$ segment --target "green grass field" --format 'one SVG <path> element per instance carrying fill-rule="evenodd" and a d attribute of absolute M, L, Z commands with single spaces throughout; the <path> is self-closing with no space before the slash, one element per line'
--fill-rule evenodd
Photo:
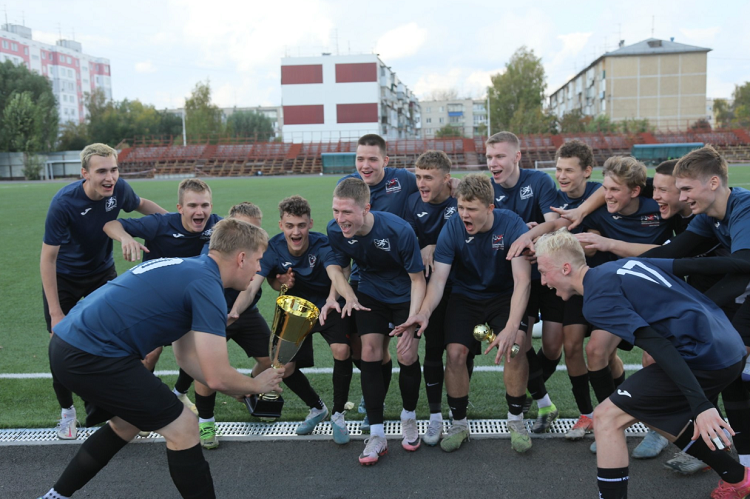
<path fill-rule="evenodd" d="M 45 183 L 13 183 L 0 183 L 0 258 L 2 262 L 0 274 L 0 373 L 49 373 L 47 354 L 48 336 L 43 319 L 39 260 L 45 217 L 51 198 L 64 184 L 59 182 Z M 338 177 L 332 176 L 290 177 L 258 177 L 238 179 L 207 179 L 213 190 L 214 212 L 223 216 L 234 203 L 251 200 L 264 210 L 263 227 L 272 235 L 279 233 L 277 204 L 282 198 L 297 194 L 307 198 L 313 207 L 314 230 L 324 231 L 331 216 L 331 194 Z M 49 379 L 0 379 L 0 428 L 50 427 L 55 425 L 59 410 Z M 507 411 L 501 372 L 479 372 L 472 377 L 469 418 L 504 418 Z M 135 180 L 130 183 L 139 195 L 152 200 L 169 210 L 175 209 L 178 180 Z M 578 417 L 566 372 L 557 372 L 548 383 L 548 391 L 564 417 Z M 218 421 L 247 421 L 251 419 L 244 406 L 233 399 L 219 394 L 216 415 Z M 308 408 L 295 396 L 287 391 L 284 420 L 302 420 Z M 394 375 L 386 404 L 386 419 L 397 419 L 401 407 L 397 379 Z M 309 378 L 326 403 L 332 404 L 331 375 L 310 373 Z M 315 335 L 315 367 L 333 367 L 330 351 L 324 341 Z M 750 168 L 746 165 L 730 168 L 730 183 L 735 186 L 750 187 Z M 251 368 L 253 364 L 234 343 L 229 342 L 230 360 L 236 368 Z M 268 321 L 272 319 L 274 291 L 264 285 L 265 291 L 259 307 Z M 168 348 L 161 358 L 156 370 L 174 370 L 178 368 Z M 114 250 L 118 274 L 133 266 L 121 258 L 119 243 L 115 243 Z M 356 403 L 361 393 L 359 374 L 354 375 L 349 399 Z M 640 363 L 640 350 L 621 354 L 626 365 Z M 419 418 L 429 415 L 423 390 L 418 411 Z M 476 366 L 492 365 L 490 356 L 477 358 Z M 172 386 L 176 376 L 163 376 L 164 381 Z M 354 412 L 349 415 L 353 420 L 362 416 Z M 395 359 L 395 341 L 391 352 Z M 598 170 L 593 177 L 602 178 Z M 80 410 L 84 407 L 77 401 Z"/>

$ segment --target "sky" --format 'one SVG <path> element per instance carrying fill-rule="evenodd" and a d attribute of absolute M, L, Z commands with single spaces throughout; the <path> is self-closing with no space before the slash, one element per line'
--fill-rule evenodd
<path fill-rule="evenodd" d="M 492 75 L 502 71 L 513 53 L 524 44 L 541 58 L 547 77 L 547 96 L 605 52 L 615 50 L 620 39 L 628 45 L 653 37 L 713 49 L 708 54 L 707 97 L 729 98 L 735 85 L 750 81 L 750 3 L 746 1 L 649 0 L 564 2 L 540 0 L 532 2 L 414 0 L 369 2 L 330 0 L 237 1 L 233 0 L 134 0 L 115 2 L 105 0 L 6 0 L 0 13 L 7 22 L 31 27 L 33 39 L 52 44 L 61 37 L 81 41 L 84 53 L 110 59 L 114 100 L 137 99 L 160 108 L 180 108 L 198 81 L 210 81 L 214 102 L 221 107 L 281 106 L 280 65 L 282 56 L 316 56 L 323 52 L 343 54 L 376 53 L 421 100 L 427 100 L 437 91 L 455 89 L 461 97 L 482 98 Z"/>

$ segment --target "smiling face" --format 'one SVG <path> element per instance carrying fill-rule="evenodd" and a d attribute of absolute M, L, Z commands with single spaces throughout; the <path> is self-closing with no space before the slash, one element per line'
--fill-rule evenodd
<path fill-rule="evenodd" d="M 309 245 L 309 232 L 313 225 L 313 221 L 308 215 L 300 216 L 296 216 L 285 212 L 279 222 L 279 226 L 283 233 L 287 243 L 290 254 L 297 256 L 302 255 L 307 249 Z"/>
<path fill-rule="evenodd" d="M 183 226 L 187 231 L 196 233 L 204 230 L 212 211 L 211 195 L 208 191 L 198 192 L 187 190 L 183 193 L 182 204 L 177 205 L 178 212 L 181 214 L 181 221 Z"/>
<path fill-rule="evenodd" d="M 449 182 L 451 177 L 449 173 L 444 173 L 439 169 L 425 169 L 415 168 L 415 174 L 418 188 L 422 201 L 426 203 L 433 203 L 437 204 L 445 200 L 450 194 L 450 189 Z"/>
<path fill-rule="evenodd" d="M 592 167 L 581 168 L 579 157 L 571 157 L 567 158 L 561 157 L 557 159 L 555 175 L 560 187 L 560 190 L 565 193 L 570 197 L 575 199 L 582 197 L 585 192 L 586 184 L 592 172 Z"/>
<path fill-rule="evenodd" d="M 84 191 L 89 198 L 95 201 L 110 197 L 114 194 L 114 188 L 119 178 L 119 171 L 116 158 L 113 156 L 102 156 L 94 155 L 88 161 L 89 166 L 88 170 L 82 168 L 81 174 L 85 181 L 83 185 Z"/>
<path fill-rule="evenodd" d="M 474 199 L 468 202 L 464 197 L 459 197 L 457 201 L 458 213 L 468 234 L 473 235 L 490 230 L 494 221 L 493 214 L 494 205 L 485 206 L 479 199 Z"/>
<path fill-rule="evenodd" d="M 567 301 L 572 295 L 576 294 L 573 285 L 573 280 L 571 277 L 571 268 L 570 264 L 558 264 L 555 259 L 548 255 L 543 255 L 538 257 L 537 262 L 542 284 L 556 290 L 556 295 Z"/>
<path fill-rule="evenodd" d="M 383 155 L 380 147 L 373 145 L 358 145 L 356 153 L 356 168 L 363 181 L 369 186 L 374 186 L 383 180 L 385 174 L 384 169 L 388 163 L 388 157 Z"/>
<path fill-rule="evenodd" d="M 333 197 L 333 216 L 340 228 L 344 237 L 348 239 L 354 237 L 358 233 L 365 223 L 365 216 L 369 211 L 370 205 L 368 204 L 363 208 L 356 203 L 354 199 L 350 198 L 343 198 Z"/>
<path fill-rule="evenodd" d="M 640 192 L 640 188 L 631 189 L 624 183 L 620 183 L 618 179 L 612 175 L 606 175 L 603 180 L 604 196 L 608 212 L 611 213 L 631 214 L 628 212 L 637 210 L 637 203 L 634 210 L 632 210 L 633 204 L 633 200 L 637 198 Z"/>
<path fill-rule="evenodd" d="M 717 198 L 717 191 L 721 185 L 721 181 L 716 175 L 705 181 L 696 178 L 676 177 L 675 182 L 676 186 L 679 190 L 680 194 L 679 200 L 688 205 L 693 214 L 700 214 L 709 212 Z"/>
<path fill-rule="evenodd" d="M 653 179 L 653 198 L 659 206 L 660 213 L 663 219 L 668 219 L 674 216 L 679 215 L 686 216 L 690 215 L 690 208 L 688 204 L 680 201 L 680 192 L 675 183 L 675 177 L 668 175 L 656 173 Z"/>
<path fill-rule="evenodd" d="M 513 144 L 506 142 L 500 142 L 487 145 L 486 154 L 488 167 L 496 183 L 504 187 L 514 187 L 518 177 L 520 175 L 519 162 L 521 158 L 521 153 Z"/>

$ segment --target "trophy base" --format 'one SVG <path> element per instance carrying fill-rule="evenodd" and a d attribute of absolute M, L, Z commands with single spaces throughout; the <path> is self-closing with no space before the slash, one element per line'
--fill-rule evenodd
<path fill-rule="evenodd" d="M 250 414 L 264 421 L 272 422 L 280 417 L 284 403 L 283 397 L 279 396 L 274 399 L 268 399 L 263 397 L 263 394 L 258 395 L 254 394 L 249 397 L 245 397 L 244 400 Z"/>

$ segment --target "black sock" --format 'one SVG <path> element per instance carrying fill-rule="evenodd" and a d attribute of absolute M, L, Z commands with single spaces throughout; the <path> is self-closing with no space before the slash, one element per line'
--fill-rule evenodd
<path fill-rule="evenodd" d="M 735 381 L 734 381 L 722 391 L 722 396 L 726 415 L 732 428 L 737 434 L 733 437 L 735 448 L 740 455 L 750 454 L 750 395 L 745 384 L 739 376 Z"/>
<path fill-rule="evenodd" d="M 589 374 L 588 373 L 578 376 L 569 376 L 572 387 L 572 391 L 580 413 L 583 414 L 590 414 L 593 412 L 593 408 L 590 394 L 589 381 Z"/>
<path fill-rule="evenodd" d="M 608 366 L 600 370 L 594 371 L 589 370 L 589 380 L 599 404 L 600 403 L 607 399 L 615 390 L 615 386 L 610 367 Z"/>
<path fill-rule="evenodd" d="M 619 387 L 625 380 L 626 378 L 626 374 L 623 370 L 623 373 L 618 377 L 613 379 L 614 384 L 615 388 Z"/>
<path fill-rule="evenodd" d="M 362 391 L 367 411 L 367 414 L 370 424 L 383 424 L 383 405 L 385 398 L 385 389 L 383 385 L 383 377 L 381 367 L 381 361 L 372 361 L 374 362 L 361 361 L 361 381 Z"/>
<path fill-rule="evenodd" d="M 471 352 L 467 357 L 466 363 L 468 375 L 471 380 L 471 376 L 472 378 L 474 367 L 474 356 Z"/>
<path fill-rule="evenodd" d="M 418 403 L 422 374 L 419 360 L 417 359 L 413 364 L 406 366 L 399 362 L 400 369 L 399 378 L 399 387 L 401 392 L 403 407 L 406 411 L 415 411 Z"/>
<path fill-rule="evenodd" d="M 200 444 L 189 449 L 178 451 L 167 449 L 167 455 L 169 470 L 174 483 L 183 498 L 188 499 L 215 499 L 215 495 L 214 488 L 209 466 L 203 455 Z"/>
<path fill-rule="evenodd" d="M 535 351 L 531 348 L 526 353 L 529 365 L 529 376 L 527 386 L 528 391 L 530 392 L 534 400 L 538 400 L 544 397 L 547 393 L 544 381 L 542 368 Z"/>
<path fill-rule="evenodd" d="M 467 411 L 469 396 L 459 397 L 455 398 L 448 395 L 447 397 L 447 401 L 452 413 L 454 420 L 461 420 L 467 418 Z"/>
<path fill-rule="evenodd" d="M 294 372 L 283 380 L 285 385 L 303 401 L 308 407 L 312 408 L 323 409 L 323 403 L 318 395 L 310 384 L 308 379 L 299 369 L 295 369 Z"/>
<path fill-rule="evenodd" d="M 361 371 L 361 359 L 357 359 L 352 357 L 352 363 L 353 363 L 355 367 Z"/>
<path fill-rule="evenodd" d="M 125 446 L 128 442 L 119 437 L 109 425 L 105 425 L 95 432 L 83 443 L 58 480 L 54 485 L 54 489 L 63 496 L 71 496 L 90 481 L 110 460 L 120 450 Z"/>
<path fill-rule="evenodd" d="M 187 393 L 190 387 L 193 382 L 193 378 L 181 368 L 179 370 L 178 378 L 174 386 L 175 390 L 183 394 Z"/>
<path fill-rule="evenodd" d="M 694 425 L 692 421 L 674 443 L 679 448 L 684 452 L 702 461 L 708 465 L 725 481 L 729 483 L 738 483 L 744 479 L 745 467 L 734 459 L 729 452 L 722 450 L 717 450 L 711 451 L 701 437 L 692 442 L 691 440 L 694 430 Z"/>
<path fill-rule="evenodd" d="M 387 395 L 390 385 L 392 378 L 392 371 L 393 363 L 391 358 L 387 363 L 381 365 L 381 374 L 382 372 L 384 391 L 385 389 L 384 395 Z"/>
<path fill-rule="evenodd" d="M 423 371 L 426 388 L 427 399 L 430 413 L 441 413 L 441 404 L 444 375 L 444 370 L 442 362 L 432 361 L 425 359 Z"/>
<path fill-rule="evenodd" d="M 207 396 L 203 396 L 195 392 L 195 404 L 198 411 L 199 417 L 203 419 L 210 419 L 214 417 L 214 412 L 216 396 L 216 391 L 211 395 Z"/>
<path fill-rule="evenodd" d="M 597 468 L 598 487 L 600 492 L 599 499 L 627 499 L 627 487 L 629 479 L 629 474 L 628 467 L 622 468 Z"/>
<path fill-rule="evenodd" d="M 523 406 L 526 400 L 526 394 L 519 397 L 515 397 L 510 395 L 506 391 L 506 399 L 509 409 L 509 413 L 513 415 L 522 415 L 523 411 Z"/>
<path fill-rule="evenodd" d="M 556 372 L 556 368 L 559 363 L 561 359 L 561 355 L 556 359 L 549 359 L 543 352 L 541 347 L 537 353 L 537 359 L 542 369 L 543 374 L 543 378 L 545 382 Z"/>
<path fill-rule="evenodd" d="M 72 407 L 74 404 L 72 392 L 63 385 L 55 378 L 54 374 L 52 374 L 53 378 L 53 388 L 55 392 L 56 396 L 61 408 L 63 409 Z"/>
<path fill-rule="evenodd" d="M 334 363 L 332 379 L 333 385 L 333 412 L 343 412 L 345 404 L 348 398 L 353 369 L 352 359 L 350 357 L 345 360 L 340 360 L 334 359 Z"/>

